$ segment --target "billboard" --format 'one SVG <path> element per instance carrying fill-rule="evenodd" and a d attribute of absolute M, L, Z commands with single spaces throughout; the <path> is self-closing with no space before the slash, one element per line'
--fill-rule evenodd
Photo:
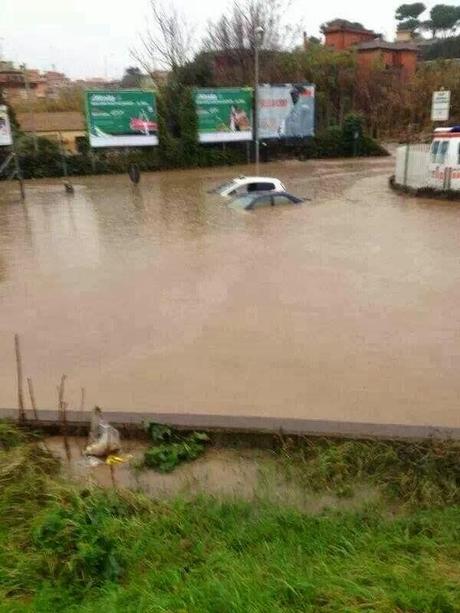
<path fill-rule="evenodd" d="M 260 139 L 279 138 L 300 138 L 314 135 L 315 101 L 315 86 L 307 84 L 286 84 L 282 85 L 276 85 L 258 86 L 258 107 L 259 115 L 258 126 Z"/>
<path fill-rule="evenodd" d="M 10 123 L 7 108 L 5 105 L 0 105 L 0 146 L 11 146 L 13 142 L 12 139 L 12 135 Z"/>
<path fill-rule="evenodd" d="M 199 142 L 208 143 L 238 141 L 249 141 L 253 139 L 252 122 L 252 101 L 253 93 L 250 88 L 215 88 L 211 89 L 195 89 L 194 96 L 198 117 Z"/>
<path fill-rule="evenodd" d="M 156 101 L 154 92 L 141 90 L 102 90 L 86 92 L 86 105 L 87 123 L 90 145 L 94 147 L 150 146 L 158 144 L 158 131 Z"/>

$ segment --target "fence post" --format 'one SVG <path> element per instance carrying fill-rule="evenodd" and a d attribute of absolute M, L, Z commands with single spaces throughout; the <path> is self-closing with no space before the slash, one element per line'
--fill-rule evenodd
<path fill-rule="evenodd" d="M 408 174 L 409 160 L 410 146 L 408 142 L 406 145 L 405 157 L 404 174 L 404 180 L 403 182 L 405 188 L 407 185 Z"/>
<path fill-rule="evenodd" d="M 444 182 L 443 189 L 447 191 L 451 189 L 452 168 L 448 167 L 446 167 L 444 175 Z"/>

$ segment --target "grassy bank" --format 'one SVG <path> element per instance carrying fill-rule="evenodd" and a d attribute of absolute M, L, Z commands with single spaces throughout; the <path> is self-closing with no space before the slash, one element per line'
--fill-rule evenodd
<path fill-rule="evenodd" d="M 406 501 L 395 506 L 396 490 L 388 502 L 345 513 L 330 510 L 315 517 L 258 500 L 251 502 L 207 498 L 154 502 L 139 494 L 88 488 L 80 489 L 61 478 L 57 461 L 37 442 L 6 426 L 0 426 L 0 612 L 76 611 L 81 612 L 194 612 L 369 611 L 460 612 L 460 507 L 448 503 L 443 494 L 425 499 L 423 511 Z M 318 478 L 320 464 L 326 467 L 317 488 L 335 488 L 334 476 L 341 465 L 343 474 L 356 475 L 356 462 L 347 457 L 344 449 L 332 442 L 303 450 L 291 449 L 278 459 L 292 469 L 292 478 L 299 478 L 298 469 L 306 476 L 305 488 L 311 479 Z M 437 470 L 429 469 L 422 482 L 438 478 Z M 343 467 L 351 463 L 348 473 Z"/>

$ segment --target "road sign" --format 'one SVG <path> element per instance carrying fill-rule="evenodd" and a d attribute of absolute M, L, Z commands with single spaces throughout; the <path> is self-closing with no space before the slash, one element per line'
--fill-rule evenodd
<path fill-rule="evenodd" d="M 433 91 L 432 106 L 431 117 L 432 121 L 448 121 L 450 113 L 450 108 L 451 92 L 447 90 Z"/>
<path fill-rule="evenodd" d="M 11 146 L 13 142 L 12 139 L 12 135 L 10 123 L 8 115 L 7 107 L 4 105 L 0 105 L 0 146 Z"/>
<path fill-rule="evenodd" d="M 156 101 L 154 92 L 139 90 L 104 90 L 86 92 L 87 122 L 91 147 L 103 147 L 146 146 L 158 144 L 158 134 Z"/>

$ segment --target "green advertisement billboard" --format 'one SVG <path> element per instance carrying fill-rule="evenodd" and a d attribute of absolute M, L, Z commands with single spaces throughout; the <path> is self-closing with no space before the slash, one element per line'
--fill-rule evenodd
<path fill-rule="evenodd" d="M 154 92 L 141 90 L 102 90 L 86 92 L 86 105 L 87 123 L 90 145 L 96 147 L 150 146 L 158 144 L 158 130 L 156 101 Z"/>
<path fill-rule="evenodd" d="M 203 143 L 239 141 L 249 141 L 253 139 L 252 124 L 252 101 L 253 93 L 251 88 L 215 88 L 211 89 L 195 89 L 194 96 L 198 116 L 199 130 L 199 140 Z"/>

